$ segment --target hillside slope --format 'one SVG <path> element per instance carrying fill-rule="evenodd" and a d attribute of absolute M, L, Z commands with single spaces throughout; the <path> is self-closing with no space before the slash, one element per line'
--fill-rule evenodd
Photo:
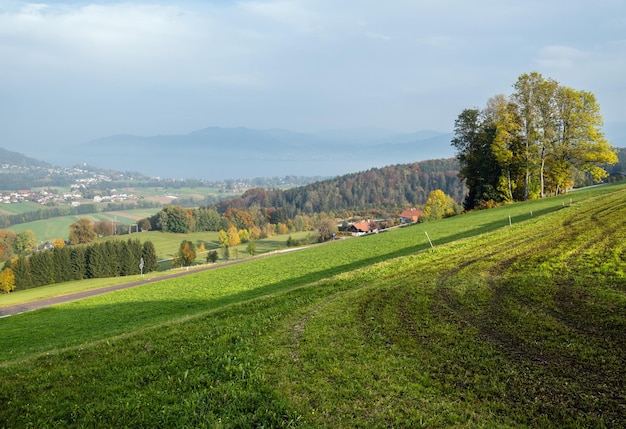
<path fill-rule="evenodd" d="M 520 204 L 416 226 L 361 239 L 348 240 L 278 257 L 113 294 L 108 296 L 0 320 L 0 357 L 0 420 L 5 426 L 92 427 L 535 427 L 624 427 L 626 421 L 625 365 L 626 361 L 626 218 L 625 185 L 613 185 L 577 192 L 565 197 Z M 434 239 L 435 251 L 426 251 L 425 231 Z M 444 233 L 452 244 L 441 245 Z"/>
<path fill-rule="evenodd" d="M 255 207 L 284 210 L 287 216 L 292 218 L 298 214 L 308 214 L 379 209 L 395 211 L 425 203 L 431 191 L 440 189 L 460 204 L 465 196 L 464 182 L 458 177 L 460 167 L 457 159 L 449 158 L 393 165 L 345 175 L 286 190 L 266 189 L 251 189 L 239 197 L 223 200 L 214 205 L 221 213 L 230 208 L 247 209 Z"/>

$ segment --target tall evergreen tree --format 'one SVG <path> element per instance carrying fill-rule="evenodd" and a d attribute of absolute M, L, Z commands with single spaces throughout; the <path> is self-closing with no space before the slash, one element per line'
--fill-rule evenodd
<path fill-rule="evenodd" d="M 15 289 L 18 290 L 30 288 L 33 284 L 31 275 L 29 259 L 23 255 L 20 255 L 13 260 L 10 267 L 15 275 Z"/>
<path fill-rule="evenodd" d="M 33 254 L 30 258 L 30 269 L 32 282 L 35 287 L 51 284 L 55 283 L 57 281 L 55 277 L 55 266 L 52 251 L 45 250 Z"/>
<path fill-rule="evenodd" d="M 145 241 L 142 246 L 141 254 L 141 258 L 143 258 L 144 264 L 143 272 L 145 273 L 159 270 L 158 269 L 158 259 L 155 247 L 151 241 Z"/>
<path fill-rule="evenodd" d="M 72 280 L 71 248 L 66 246 L 64 247 L 56 247 L 52 249 L 52 251 L 56 282 L 64 282 Z"/>
<path fill-rule="evenodd" d="M 100 243 L 99 243 L 86 247 L 87 277 L 90 278 L 103 278 L 108 276 L 109 270 L 108 257 L 105 246 Z"/>
<path fill-rule="evenodd" d="M 69 246 L 70 254 L 70 262 L 71 280 L 80 280 L 88 278 L 87 259 L 87 248 L 84 246 Z"/>

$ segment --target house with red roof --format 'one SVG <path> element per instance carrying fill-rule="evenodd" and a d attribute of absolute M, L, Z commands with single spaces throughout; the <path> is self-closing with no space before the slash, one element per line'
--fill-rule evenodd
<path fill-rule="evenodd" d="M 351 225 L 346 230 L 354 235 L 358 236 L 371 233 L 378 233 L 378 225 L 374 222 L 370 220 L 361 220 L 363 221 L 356 222 Z"/>
<path fill-rule="evenodd" d="M 417 222 L 419 218 L 423 213 L 423 210 L 419 210 L 415 208 L 410 208 L 412 209 L 407 209 L 403 211 L 400 215 L 400 219 L 402 224 L 411 223 Z"/>

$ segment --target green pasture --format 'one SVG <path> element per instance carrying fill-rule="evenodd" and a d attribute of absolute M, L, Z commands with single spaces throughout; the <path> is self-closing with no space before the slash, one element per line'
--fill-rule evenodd
<path fill-rule="evenodd" d="M 0 205 L 0 215 L 10 215 L 19 214 L 27 212 L 34 211 L 41 209 L 42 207 L 40 204 L 31 202 L 21 202 L 17 203 L 11 203 L 9 204 L 5 203 Z"/>
<path fill-rule="evenodd" d="M 117 189 L 119 192 L 130 193 L 147 198 L 153 198 L 167 196 L 174 196 L 178 198 L 192 198 L 198 200 L 202 200 L 209 196 L 221 198 L 230 198 L 241 194 L 241 192 L 222 192 L 219 188 L 205 187 L 183 187 L 179 188 L 175 187 L 148 187 L 138 186 L 136 187 L 125 187 Z"/>
<path fill-rule="evenodd" d="M 246 249 L 247 244 L 236 245 L 237 252 L 232 250 L 229 259 L 225 261 L 217 246 L 217 233 L 211 232 L 188 234 L 166 234 L 159 232 L 145 232 L 143 233 L 103 238 L 102 240 L 119 240 L 138 239 L 142 242 L 152 240 L 160 260 L 159 271 L 146 274 L 142 277 L 136 276 L 90 279 L 43 286 L 14 292 L 10 294 L 0 295 L 0 308 L 24 303 L 98 288 L 126 283 L 137 280 L 141 278 L 145 279 L 171 275 L 185 268 L 172 269 L 172 263 L 171 259 L 178 249 L 182 240 L 191 240 L 199 248 L 201 242 L 205 243 L 205 252 L 198 252 L 195 265 L 191 267 L 192 271 L 209 267 L 218 266 L 222 263 L 248 259 L 261 256 L 286 249 L 286 241 L 290 235 L 295 240 L 305 241 L 313 234 L 309 232 L 303 232 L 277 236 L 255 241 L 256 249 L 256 255 L 249 255 Z M 216 264 L 206 264 L 207 252 L 211 250 L 218 250 L 219 259 Z"/>
<path fill-rule="evenodd" d="M 0 426 L 13 427 L 544 427 L 625 427 L 626 418 L 624 329 L 626 322 L 626 185 L 612 185 L 577 192 L 567 196 L 517 204 L 355 239 L 348 239 L 163 281 L 79 301 L 0 319 L 0 419 Z"/>
<path fill-rule="evenodd" d="M 32 230 L 35 234 L 36 239 L 38 243 L 50 242 L 57 238 L 61 238 L 65 240 L 69 239 L 69 225 L 72 223 L 77 221 L 80 216 L 64 216 L 62 217 L 56 217 L 44 220 L 29 222 L 12 226 L 6 229 L 18 233 L 27 230 Z"/>
<path fill-rule="evenodd" d="M 128 225 L 137 223 L 137 218 L 144 218 L 150 216 L 160 209 L 143 209 L 129 210 L 121 212 L 102 212 L 90 214 L 55 217 L 49 219 L 24 223 L 12 226 L 7 229 L 18 233 L 27 230 L 32 230 L 35 234 L 37 241 L 41 243 L 48 241 L 50 242 L 57 238 L 61 238 L 65 240 L 69 239 L 69 226 L 80 218 L 86 218 L 94 221 L 115 222 Z"/>

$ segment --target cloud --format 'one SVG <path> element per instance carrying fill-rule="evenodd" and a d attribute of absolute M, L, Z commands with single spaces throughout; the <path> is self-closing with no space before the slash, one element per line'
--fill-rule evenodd
<path fill-rule="evenodd" d="M 103 83 L 114 83 L 124 85 L 137 85 L 179 82 L 218 82 L 229 85 L 249 85 L 256 80 L 246 76 L 238 66 L 237 56 L 245 56 L 251 49 L 244 43 L 250 39 L 250 33 L 241 32 L 220 21 L 219 14 L 198 15 L 189 10 L 176 6 L 153 4 L 112 3 L 71 6 L 26 5 L 13 13 L 5 12 L 0 15 L 0 27 L 4 37 L 0 41 L 0 53 L 10 66 L 0 72 L 15 80 L 39 81 L 43 76 L 67 79 L 86 79 Z"/>
<path fill-rule="evenodd" d="M 624 42 L 626 12 L 620 2 L 538 1 L 510 4 L 494 0 L 460 1 L 397 0 L 392 3 L 375 0 L 257 0 L 203 1 L 126 0 L 122 2 L 50 0 L 45 4 L 16 1 L 0 3 L 0 95 L 11 103 L 0 104 L 0 113 L 10 120 L 8 126 L 0 129 L 0 142 L 10 132 L 14 137 L 38 131 L 40 138 L 55 135 L 58 142 L 68 139 L 67 134 L 81 129 L 75 140 L 117 133 L 149 134 L 190 131 L 210 125 L 309 130 L 346 127 L 377 126 L 408 131 L 424 128 L 450 130 L 456 116 L 463 108 L 482 106 L 491 95 L 509 92 L 518 75 L 535 70 L 575 88 L 601 92 L 607 105 L 618 106 L 625 95 L 622 81 L 626 65 Z"/>

